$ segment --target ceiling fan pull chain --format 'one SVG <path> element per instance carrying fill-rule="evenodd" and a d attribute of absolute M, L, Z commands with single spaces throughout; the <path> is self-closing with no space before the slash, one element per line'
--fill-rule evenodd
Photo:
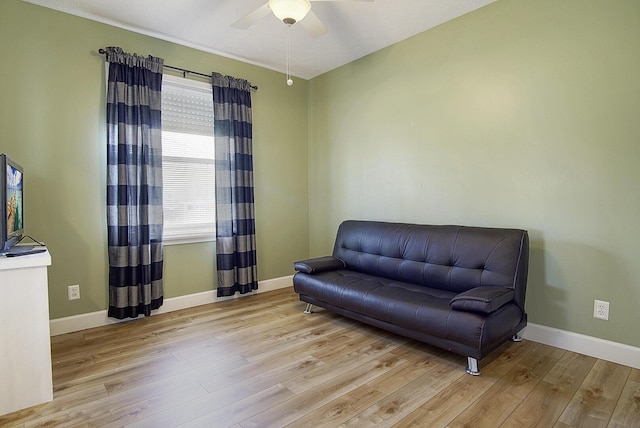
<path fill-rule="evenodd" d="M 288 87 L 293 85 L 293 80 L 291 79 L 290 72 L 290 61 L 291 39 L 291 29 L 292 25 L 288 25 L 287 31 L 286 52 L 286 69 L 287 83 Z"/>

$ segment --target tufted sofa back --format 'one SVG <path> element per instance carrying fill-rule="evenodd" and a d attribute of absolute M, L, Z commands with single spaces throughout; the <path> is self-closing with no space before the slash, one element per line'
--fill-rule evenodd
<path fill-rule="evenodd" d="M 514 288 L 514 301 L 523 309 L 528 269 L 528 233 L 524 230 L 458 226 L 446 225 L 441 226 L 347 220 L 341 224 L 338 231 L 332 256 L 344 260 L 347 269 L 395 280 L 458 293 L 481 286 L 501 286 Z"/>

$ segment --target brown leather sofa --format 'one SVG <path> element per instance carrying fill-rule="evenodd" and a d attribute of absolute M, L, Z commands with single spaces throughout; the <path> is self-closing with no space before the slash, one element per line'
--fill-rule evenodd
<path fill-rule="evenodd" d="M 518 333 L 526 326 L 525 297 L 528 268 L 529 236 L 526 230 L 454 226 L 438 226 L 350 220 L 340 224 L 332 256 L 295 262 L 294 288 L 301 300 L 308 303 L 306 313 L 311 312 L 311 305 L 316 305 L 374 326 L 468 357 L 467 373 L 479 375 L 478 361 L 510 338 L 519 339 Z"/>

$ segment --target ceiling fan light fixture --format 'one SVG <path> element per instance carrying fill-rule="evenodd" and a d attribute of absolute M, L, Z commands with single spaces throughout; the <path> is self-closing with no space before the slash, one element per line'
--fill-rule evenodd
<path fill-rule="evenodd" d="M 311 4 L 309 0 L 269 0 L 267 4 L 276 17 L 288 25 L 292 25 L 301 20 L 304 19 L 311 9 Z"/>

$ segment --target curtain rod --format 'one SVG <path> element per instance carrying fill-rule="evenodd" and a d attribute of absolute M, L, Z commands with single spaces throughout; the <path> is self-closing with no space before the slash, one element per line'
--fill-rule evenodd
<path fill-rule="evenodd" d="M 189 70 L 178 67 L 167 65 L 165 63 L 164 67 L 167 68 L 174 70 L 179 71 L 183 73 L 183 77 L 186 77 L 186 74 L 192 74 L 208 78 L 211 78 L 211 75 L 206 74 Z M 99 54 L 105 55 L 106 53 L 107 52 L 103 49 L 101 47 L 98 51 Z M 250 85 L 251 89 L 258 91 L 259 87 L 255 85 Z"/>

